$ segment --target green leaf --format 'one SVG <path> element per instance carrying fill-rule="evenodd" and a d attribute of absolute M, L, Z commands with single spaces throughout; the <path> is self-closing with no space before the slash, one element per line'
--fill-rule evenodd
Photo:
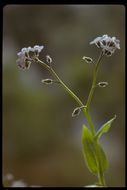
<path fill-rule="evenodd" d="M 96 135 L 95 134 L 95 139 L 97 139 L 104 133 L 108 132 L 109 128 L 110 129 L 112 123 L 116 118 L 116 114 L 113 118 L 104 124 L 102 126 L 98 131 Z"/>
<path fill-rule="evenodd" d="M 91 133 L 85 125 L 84 124 L 82 133 L 83 149 L 84 156 L 86 163 L 86 164 L 88 168 L 92 173 L 97 174 L 98 172 L 98 166 L 95 153 L 95 149 L 93 141 L 93 138 Z"/>
<path fill-rule="evenodd" d="M 99 142 L 100 141 L 95 140 L 91 133 L 85 125 L 84 124 L 82 134 L 83 148 L 83 152 L 85 160 L 87 166 L 91 173 L 92 172 L 94 174 L 98 174 L 99 172 L 103 174 L 103 173 L 108 167 L 108 161 L 106 157 L 105 153 Z"/>
<path fill-rule="evenodd" d="M 101 145 L 98 140 L 96 141 L 95 142 L 96 156 L 97 157 L 98 165 L 99 170 L 101 174 L 105 173 L 103 172 L 106 171 L 109 165 L 106 155 Z"/>

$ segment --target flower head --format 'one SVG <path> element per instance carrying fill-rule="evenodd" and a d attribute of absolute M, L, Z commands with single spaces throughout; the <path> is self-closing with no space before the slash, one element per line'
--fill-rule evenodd
<path fill-rule="evenodd" d="M 21 51 L 22 52 L 20 52 L 16 55 L 18 55 L 18 58 L 16 62 L 17 62 L 19 68 L 20 67 L 22 69 L 26 69 L 27 68 L 26 65 L 26 58 L 25 53 Z"/>
<path fill-rule="evenodd" d="M 21 69 L 29 69 L 29 68 L 31 64 L 32 59 L 38 57 L 39 55 L 39 54 L 44 47 L 44 46 L 35 45 L 32 49 L 30 46 L 27 48 L 26 47 L 22 48 L 20 52 L 17 53 L 18 57 L 17 61 L 16 61 L 18 65 Z M 29 53 L 32 52 L 32 55 Z"/>
<path fill-rule="evenodd" d="M 45 47 L 43 46 L 35 45 L 33 49 L 33 51 L 38 51 L 40 54 L 41 50 Z"/>
<path fill-rule="evenodd" d="M 104 54 L 108 56 L 109 56 L 113 55 L 111 54 L 114 53 L 116 49 L 120 49 L 120 40 L 116 39 L 116 37 L 111 37 L 113 38 L 109 37 L 106 33 L 106 35 L 101 36 L 103 37 L 99 37 L 95 38 L 91 43 L 90 41 L 90 44 L 94 44 L 99 48 L 101 48 Z"/>

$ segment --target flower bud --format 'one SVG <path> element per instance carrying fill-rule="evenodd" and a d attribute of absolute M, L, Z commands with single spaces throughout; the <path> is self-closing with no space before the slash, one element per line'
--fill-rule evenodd
<path fill-rule="evenodd" d="M 52 84 L 53 82 L 53 80 L 51 79 L 45 79 L 41 80 L 42 83 L 47 84 Z"/>
<path fill-rule="evenodd" d="M 108 82 L 99 82 L 98 85 L 100 87 L 106 87 L 108 84 Z"/>
<path fill-rule="evenodd" d="M 83 56 L 83 58 L 82 59 L 86 61 L 88 63 L 93 63 L 93 59 L 89 57 Z"/>

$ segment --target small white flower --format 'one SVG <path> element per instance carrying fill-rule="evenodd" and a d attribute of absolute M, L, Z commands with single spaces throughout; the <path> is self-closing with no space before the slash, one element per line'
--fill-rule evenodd
<path fill-rule="evenodd" d="M 33 48 L 32 48 L 29 46 L 26 51 L 28 54 L 30 51 L 33 52 Z"/>
<path fill-rule="evenodd" d="M 27 47 L 26 49 L 25 47 L 21 49 L 22 54 L 23 53 L 27 52 Z"/>
<path fill-rule="evenodd" d="M 25 65 L 26 57 L 24 53 L 20 52 L 17 54 L 19 57 L 16 62 L 17 62 L 18 66 L 23 69 L 25 69 Z"/>
<path fill-rule="evenodd" d="M 30 47 L 25 48 L 27 47 L 22 48 L 20 52 L 17 53 L 18 57 L 18 60 L 16 61 L 19 67 L 23 69 L 29 69 L 31 63 L 31 59 L 32 60 L 34 56 L 37 56 L 38 58 L 39 54 L 44 47 L 45 46 L 41 46 L 35 45 L 33 48 L 29 46 Z M 32 55 L 28 53 L 33 52 L 33 55 Z"/>
<path fill-rule="evenodd" d="M 33 49 L 34 51 L 38 51 L 40 54 L 41 50 L 45 47 L 43 46 L 35 45 Z"/>
<path fill-rule="evenodd" d="M 22 52 L 18 52 L 17 54 L 19 57 L 22 56 L 23 53 Z"/>
<path fill-rule="evenodd" d="M 116 39 L 116 37 L 112 37 L 113 42 L 114 42 L 117 49 L 120 49 L 120 40 Z"/>
<path fill-rule="evenodd" d="M 111 37 L 113 38 L 109 37 L 106 33 L 106 35 L 101 36 L 103 37 L 99 37 L 95 38 L 91 43 L 90 41 L 90 44 L 94 44 L 99 48 L 101 48 L 105 55 L 109 56 L 113 55 L 111 54 L 114 53 L 116 49 L 120 49 L 120 40 L 116 39 L 116 37 Z"/>

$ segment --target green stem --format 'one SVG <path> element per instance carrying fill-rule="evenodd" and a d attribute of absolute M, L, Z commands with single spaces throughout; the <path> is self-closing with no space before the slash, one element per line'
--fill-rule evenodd
<path fill-rule="evenodd" d="M 38 62 L 49 71 L 54 78 L 59 81 L 59 82 L 63 87 L 71 96 L 71 98 L 72 96 L 79 105 L 80 106 L 84 106 L 84 105 L 80 99 L 71 91 L 59 77 L 53 69 L 54 68 L 52 68 L 40 60 L 38 58 Z"/>
<path fill-rule="evenodd" d="M 52 75 L 55 79 L 59 81 L 59 82 L 63 87 L 71 96 L 72 97 L 74 98 L 79 105 L 80 106 L 84 106 L 84 105 L 80 99 L 71 91 L 59 77 L 53 69 L 49 66 L 40 60 L 38 58 L 37 62 L 41 64 L 41 66 L 45 67 Z M 91 117 L 87 109 L 87 112 L 86 109 L 88 108 L 82 108 L 82 109 L 85 114 L 90 127 L 91 131 L 94 136 L 95 133 L 94 128 Z"/>
<path fill-rule="evenodd" d="M 84 113 L 85 113 L 86 117 L 90 127 L 91 132 L 93 136 L 95 135 L 95 131 L 93 122 L 89 111 L 90 105 L 94 91 L 96 86 L 96 82 L 97 76 L 98 71 L 101 59 L 103 56 L 103 54 L 102 51 L 99 57 L 94 70 L 92 86 L 87 100 L 86 107 L 84 108 L 82 108 Z M 53 68 L 41 61 L 42 60 L 37 59 L 36 61 L 39 63 L 48 70 L 51 74 L 63 87 L 75 100 L 79 105 L 80 106 L 84 107 L 84 105 L 80 99 L 71 91 L 59 77 L 53 69 Z M 103 186 L 105 186 L 105 182 L 103 173 L 101 172 L 101 168 L 98 173 L 99 184 Z"/>
<path fill-rule="evenodd" d="M 100 185 L 105 186 L 106 186 L 104 175 L 103 173 L 99 171 L 98 175 L 99 183 Z"/>
<path fill-rule="evenodd" d="M 95 135 L 95 131 L 93 122 L 89 111 L 90 105 L 92 98 L 96 85 L 97 74 L 98 72 L 100 62 L 103 55 L 103 53 L 101 52 L 95 67 L 94 69 L 93 80 L 91 89 L 86 103 L 86 109 L 84 110 L 86 115 L 87 121 L 88 119 L 89 126 L 91 130 L 92 135 L 94 136 Z"/>
<path fill-rule="evenodd" d="M 96 133 L 95 132 L 94 125 L 91 118 L 89 111 L 91 102 L 95 89 L 96 85 L 97 75 L 101 61 L 101 60 L 103 56 L 103 52 L 101 52 L 96 64 L 95 69 L 94 67 L 93 80 L 90 92 L 88 96 L 88 98 L 86 104 L 86 108 L 85 113 L 86 111 L 87 120 L 88 120 L 92 135 L 95 136 Z M 103 186 L 105 186 L 105 182 L 104 175 L 100 167 L 102 166 L 100 166 L 100 162 L 98 159 L 98 168 L 99 166 L 98 176 L 99 184 Z"/>
<path fill-rule="evenodd" d="M 95 131 L 94 127 L 91 116 L 88 109 L 87 108 L 86 106 L 85 113 L 86 117 L 89 124 L 90 129 L 93 136 L 95 136 Z"/>
<path fill-rule="evenodd" d="M 88 97 L 86 105 L 88 110 L 89 110 L 90 105 L 92 98 L 96 85 L 97 75 L 99 68 L 99 66 L 101 62 L 100 62 L 103 56 L 103 52 L 101 52 L 95 67 L 93 76 L 93 80 L 91 89 Z"/>

